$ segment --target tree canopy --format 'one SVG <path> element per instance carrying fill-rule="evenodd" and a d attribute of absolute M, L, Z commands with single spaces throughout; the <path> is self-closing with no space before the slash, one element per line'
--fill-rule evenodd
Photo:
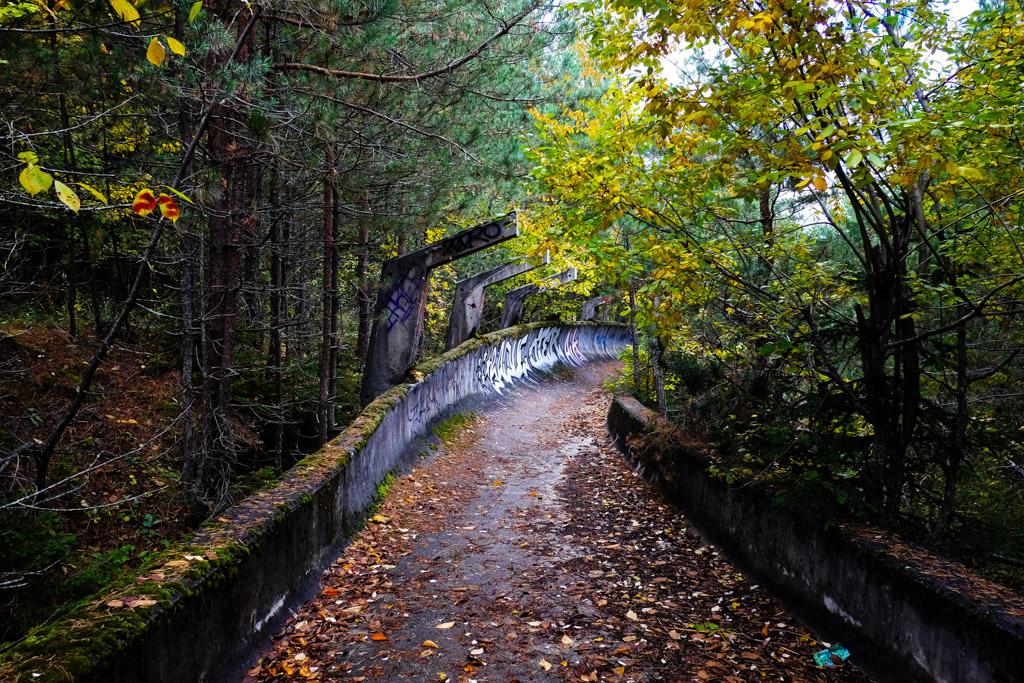
<path fill-rule="evenodd" d="M 1017 2 L 988 3 L 960 23 L 949 19 L 941 2 L 643 2 L 583 3 L 594 58 L 618 83 L 590 106 L 539 116 L 531 154 L 552 233 L 590 244 L 603 258 L 607 271 L 636 284 L 643 317 L 669 349 L 726 373 L 717 394 L 692 375 L 689 418 L 697 420 L 704 402 L 720 401 L 722 445 L 744 457 L 730 474 L 790 480 L 803 494 L 823 496 L 934 540 L 953 519 L 959 480 L 966 466 L 992 480 L 1013 480 L 1020 455 L 1017 428 L 1021 282 L 1024 274 L 1019 238 L 1021 212 L 1022 8 Z"/>

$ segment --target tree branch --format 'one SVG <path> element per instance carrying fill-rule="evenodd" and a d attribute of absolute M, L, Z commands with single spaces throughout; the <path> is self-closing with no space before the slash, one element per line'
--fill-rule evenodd
<path fill-rule="evenodd" d="M 452 72 L 477 57 L 493 43 L 505 35 L 515 26 L 536 9 L 536 5 L 532 5 L 508 21 L 503 22 L 500 29 L 474 49 L 462 57 L 442 67 L 415 75 L 397 76 L 329 69 L 311 64 L 288 62 L 276 63 L 272 65 L 274 69 L 281 70 L 306 71 L 341 78 L 364 80 L 383 83 L 395 83 L 416 82 Z"/>

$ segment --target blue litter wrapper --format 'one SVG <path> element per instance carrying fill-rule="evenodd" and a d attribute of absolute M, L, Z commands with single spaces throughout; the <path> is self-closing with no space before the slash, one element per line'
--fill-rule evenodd
<path fill-rule="evenodd" d="M 829 649 L 824 650 L 814 653 L 813 657 L 816 664 L 821 667 L 832 667 L 836 666 L 835 658 L 841 662 L 845 661 L 850 657 L 850 652 L 840 644 L 836 644 Z"/>

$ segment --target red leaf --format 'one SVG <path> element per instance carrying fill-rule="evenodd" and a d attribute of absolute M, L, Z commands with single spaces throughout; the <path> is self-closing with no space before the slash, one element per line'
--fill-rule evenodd
<path fill-rule="evenodd" d="M 151 189 L 146 188 L 140 191 L 136 196 L 132 205 L 132 209 L 141 216 L 145 216 L 157 208 L 157 198 Z"/>
<path fill-rule="evenodd" d="M 160 194 L 158 200 L 161 212 L 164 217 L 170 220 L 174 223 L 181 215 L 180 210 L 173 199 L 168 194 Z"/>

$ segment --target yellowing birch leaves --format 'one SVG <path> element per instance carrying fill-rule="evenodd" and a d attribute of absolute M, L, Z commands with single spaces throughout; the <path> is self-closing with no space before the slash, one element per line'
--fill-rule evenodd
<path fill-rule="evenodd" d="M 110 4 L 117 15 L 124 21 L 133 24 L 137 29 L 140 25 L 140 15 L 136 8 L 127 0 L 110 0 Z"/>
<path fill-rule="evenodd" d="M 19 182 L 29 193 L 33 197 L 39 193 L 48 190 L 51 186 L 53 182 L 52 176 L 48 173 L 44 171 L 35 164 L 29 164 L 19 175 Z"/>
<path fill-rule="evenodd" d="M 169 49 L 176 54 L 183 56 L 186 54 L 186 49 L 183 43 L 174 38 L 169 36 L 165 36 Z"/>
<path fill-rule="evenodd" d="M 151 41 L 147 49 L 146 56 L 147 60 L 157 66 L 161 66 L 164 63 L 166 52 L 156 36 Z"/>
<path fill-rule="evenodd" d="M 72 189 L 60 181 L 56 179 L 54 186 L 58 199 L 76 214 L 80 209 L 81 203 L 80 199 Z"/>

